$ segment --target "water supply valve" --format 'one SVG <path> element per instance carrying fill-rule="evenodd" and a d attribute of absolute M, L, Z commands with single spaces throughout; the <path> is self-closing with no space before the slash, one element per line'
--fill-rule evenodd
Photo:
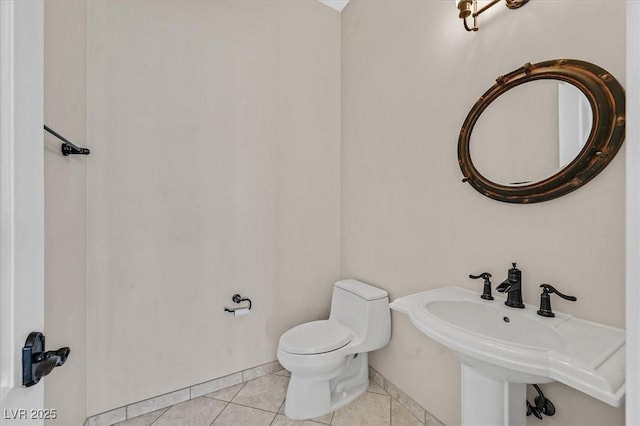
<path fill-rule="evenodd" d="M 533 414 L 536 417 L 541 420 L 543 419 L 543 415 L 550 416 L 555 415 L 556 411 L 554 404 L 550 400 L 546 398 L 539 386 L 536 384 L 531 385 L 534 387 L 538 394 L 534 400 L 535 405 L 530 404 L 528 400 L 526 401 L 527 411 L 526 415 L 529 416 Z"/>

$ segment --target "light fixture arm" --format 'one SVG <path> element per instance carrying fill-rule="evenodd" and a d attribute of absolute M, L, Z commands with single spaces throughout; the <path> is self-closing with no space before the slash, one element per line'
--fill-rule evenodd
<path fill-rule="evenodd" d="M 501 1 L 499 0 L 494 0 L 492 1 L 483 7 L 476 11 L 474 11 L 473 16 L 474 18 L 493 6 L 497 3 Z M 477 2 L 474 3 L 476 3 L 475 7 L 477 10 Z"/>
<path fill-rule="evenodd" d="M 477 17 L 481 14 L 502 0 L 493 0 L 478 10 L 477 0 L 459 0 L 459 8 L 461 12 L 459 17 L 463 19 L 463 24 L 466 31 L 478 31 L 479 27 Z M 530 0 L 504 0 L 508 9 L 516 9 L 521 7 Z M 473 17 L 473 26 L 470 27 L 467 22 L 468 17 Z M 470 7 L 472 3 L 473 8 L 473 12 L 470 13 Z"/>

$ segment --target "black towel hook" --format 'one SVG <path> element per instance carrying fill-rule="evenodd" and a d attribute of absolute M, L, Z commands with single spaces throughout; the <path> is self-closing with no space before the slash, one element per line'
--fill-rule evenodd
<path fill-rule="evenodd" d="M 74 155 L 89 155 L 91 151 L 87 148 L 79 147 L 74 144 L 64 137 L 46 125 L 44 125 L 44 130 L 48 132 L 59 139 L 63 141 L 63 143 L 61 146 L 61 152 L 63 156 Z"/>

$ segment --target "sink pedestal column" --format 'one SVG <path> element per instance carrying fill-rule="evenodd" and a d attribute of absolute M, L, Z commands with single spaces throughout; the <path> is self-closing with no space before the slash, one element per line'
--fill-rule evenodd
<path fill-rule="evenodd" d="M 526 426 L 526 383 L 515 383 L 507 381 L 503 378 L 488 377 L 486 368 L 467 365 L 463 360 L 461 364 L 462 372 L 461 394 L 462 414 L 462 426 Z"/>

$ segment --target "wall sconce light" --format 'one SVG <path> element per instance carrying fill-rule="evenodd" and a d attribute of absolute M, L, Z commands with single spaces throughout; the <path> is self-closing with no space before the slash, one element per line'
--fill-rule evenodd
<path fill-rule="evenodd" d="M 479 30 L 477 17 L 482 13 L 502 0 L 493 0 L 482 8 L 478 9 L 478 0 L 456 0 L 456 5 L 459 11 L 459 18 L 463 19 L 464 28 L 468 31 L 475 31 Z M 510 9 L 516 9 L 521 7 L 530 0 L 505 0 L 506 6 Z M 469 27 L 467 23 L 467 17 L 473 17 L 473 26 Z"/>

